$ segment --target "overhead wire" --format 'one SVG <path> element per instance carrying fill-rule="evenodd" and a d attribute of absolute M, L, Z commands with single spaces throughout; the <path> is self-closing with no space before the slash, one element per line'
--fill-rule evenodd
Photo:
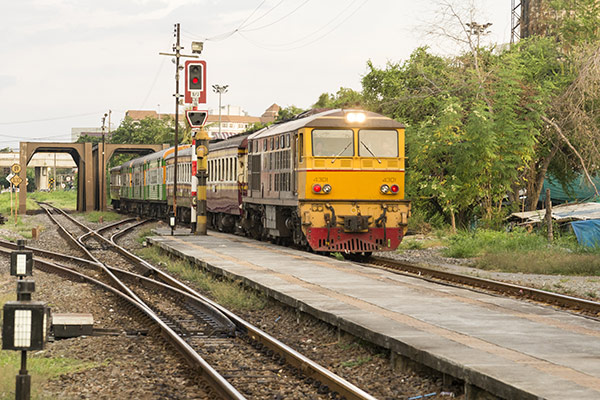
<path fill-rule="evenodd" d="M 158 69 L 156 73 L 153 81 L 140 107 L 141 110 L 144 107 L 146 102 L 150 96 L 158 80 L 160 73 L 161 73 L 165 63 L 166 59 L 166 58 L 163 57 Z"/>
<path fill-rule="evenodd" d="M 262 6 L 267 0 L 263 0 L 240 24 L 236 29 L 217 35 L 211 37 L 205 38 L 200 39 L 206 41 L 219 41 L 224 40 L 230 37 L 240 30 L 244 25 Z M 195 34 L 192 32 L 182 29 L 182 32 L 189 34 L 193 38 L 200 38 L 200 36 Z M 281 1 L 279 3 L 260 17 L 258 19 L 262 18 L 263 16 L 267 14 L 279 5 Z"/>
<path fill-rule="evenodd" d="M 286 18 L 294 13 L 299 9 L 310 1 L 311 0 L 306 0 L 290 12 L 286 14 L 272 22 L 268 24 L 260 26 L 260 27 L 249 29 L 245 29 L 242 31 L 247 32 L 254 31 L 266 28 L 275 24 Z M 254 23 L 258 20 L 256 20 L 251 23 Z"/>
<path fill-rule="evenodd" d="M 49 121 L 67 119 L 75 118 L 97 114 L 103 113 L 105 111 L 97 111 L 88 113 L 71 115 L 65 116 L 36 119 L 28 120 L 15 121 L 5 122 L 0 122 L 0 125 L 14 125 L 32 123 Z"/>
<path fill-rule="evenodd" d="M 278 51 L 290 51 L 308 46 L 320 40 L 335 30 L 360 10 L 369 0 L 365 0 L 349 14 L 338 23 L 322 35 L 317 37 L 313 40 L 298 46 L 288 47 L 289 45 L 303 41 L 313 36 L 327 27 L 339 18 L 360 0 L 354 0 L 351 4 L 320 28 L 305 36 L 296 40 L 282 44 L 278 44 L 267 46 L 261 44 L 249 38 L 241 32 L 237 33 L 250 43 L 265 50 Z"/>
<path fill-rule="evenodd" d="M 276 4 L 260 16 L 247 24 L 246 23 L 256 12 L 256 11 L 262 7 L 266 0 L 264 0 L 259 5 L 236 29 L 219 34 L 211 37 L 202 37 L 190 31 L 183 29 L 181 30 L 193 39 L 199 39 L 205 41 L 222 41 L 242 31 L 255 31 L 272 25 L 286 18 L 311 0 L 306 0 L 297 7 L 287 14 L 272 22 L 258 28 L 246 29 L 248 27 L 254 24 L 262 19 L 282 4 L 286 0 L 281 0 Z"/>

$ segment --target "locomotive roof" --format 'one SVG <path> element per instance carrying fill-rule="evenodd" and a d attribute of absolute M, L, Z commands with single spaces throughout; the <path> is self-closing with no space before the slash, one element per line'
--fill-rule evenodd
<path fill-rule="evenodd" d="M 233 136 L 225 140 L 219 141 L 217 142 L 209 143 L 209 148 L 212 152 L 212 150 L 217 150 L 229 148 L 238 148 L 243 147 L 247 143 L 247 139 L 251 134 L 238 134 L 240 135 Z"/>
<path fill-rule="evenodd" d="M 346 128 L 355 127 L 375 129 L 391 129 L 404 128 L 404 125 L 388 117 L 370 111 L 354 110 L 334 109 L 302 117 L 289 121 L 269 126 L 249 136 L 249 140 L 261 138 L 283 133 L 297 130 L 305 127 L 318 128 Z M 366 114 L 366 120 L 361 123 L 356 123 L 352 124 L 346 121 L 346 114 L 349 112 L 360 112 Z"/>

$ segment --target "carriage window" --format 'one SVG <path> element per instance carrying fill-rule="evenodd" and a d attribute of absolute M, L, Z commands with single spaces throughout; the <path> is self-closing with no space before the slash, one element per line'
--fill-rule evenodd
<path fill-rule="evenodd" d="M 281 135 L 279 138 L 279 139 L 280 146 L 279 146 L 282 150 L 285 146 L 285 135 Z"/>
<path fill-rule="evenodd" d="M 288 148 L 290 147 L 290 134 L 286 134 L 285 137 L 285 147 Z"/>
<path fill-rule="evenodd" d="M 353 130 L 312 130 L 312 147 L 313 155 L 319 157 L 345 157 L 354 155 L 353 136 Z"/>
<path fill-rule="evenodd" d="M 303 138 L 303 134 L 301 133 L 299 133 L 297 139 L 297 144 L 298 158 L 298 162 L 301 163 L 303 162 L 304 148 Z"/>
<path fill-rule="evenodd" d="M 270 150 L 274 150 L 274 139 L 272 136 L 270 139 Z"/>
<path fill-rule="evenodd" d="M 267 139 L 263 139 L 263 151 L 267 151 Z"/>
<path fill-rule="evenodd" d="M 398 157 L 398 132 L 394 130 L 359 130 L 359 156 L 364 157 Z"/>

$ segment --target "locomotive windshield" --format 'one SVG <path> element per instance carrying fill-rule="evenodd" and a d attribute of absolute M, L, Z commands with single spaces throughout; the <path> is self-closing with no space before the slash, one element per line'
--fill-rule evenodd
<path fill-rule="evenodd" d="M 354 156 L 353 130 L 318 130 L 316 129 L 312 131 L 312 146 L 313 156 L 320 157 L 337 157 Z"/>
<path fill-rule="evenodd" d="M 359 130 L 359 156 L 364 157 L 398 157 L 398 133 L 394 130 Z"/>

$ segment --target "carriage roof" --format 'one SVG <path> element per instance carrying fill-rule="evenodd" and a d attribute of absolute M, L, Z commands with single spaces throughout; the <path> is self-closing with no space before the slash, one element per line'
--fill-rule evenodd
<path fill-rule="evenodd" d="M 336 109 L 307 115 L 300 114 L 299 118 L 286 122 L 269 126 L 251 135 L 248 139 L 252 140 L 298 130 L 305 127 L 318 128 L 345 128 L 356 127 L 374 129 L 393 129 L 404 128 L 403 124 L 383 115 L 368 111 L 340 109 Z M 366 117 L 365 121 L 361 123 L 350 123 L 346 121 L 346 114 L 350 112 L 357 112 L 364 113 Z"/>

